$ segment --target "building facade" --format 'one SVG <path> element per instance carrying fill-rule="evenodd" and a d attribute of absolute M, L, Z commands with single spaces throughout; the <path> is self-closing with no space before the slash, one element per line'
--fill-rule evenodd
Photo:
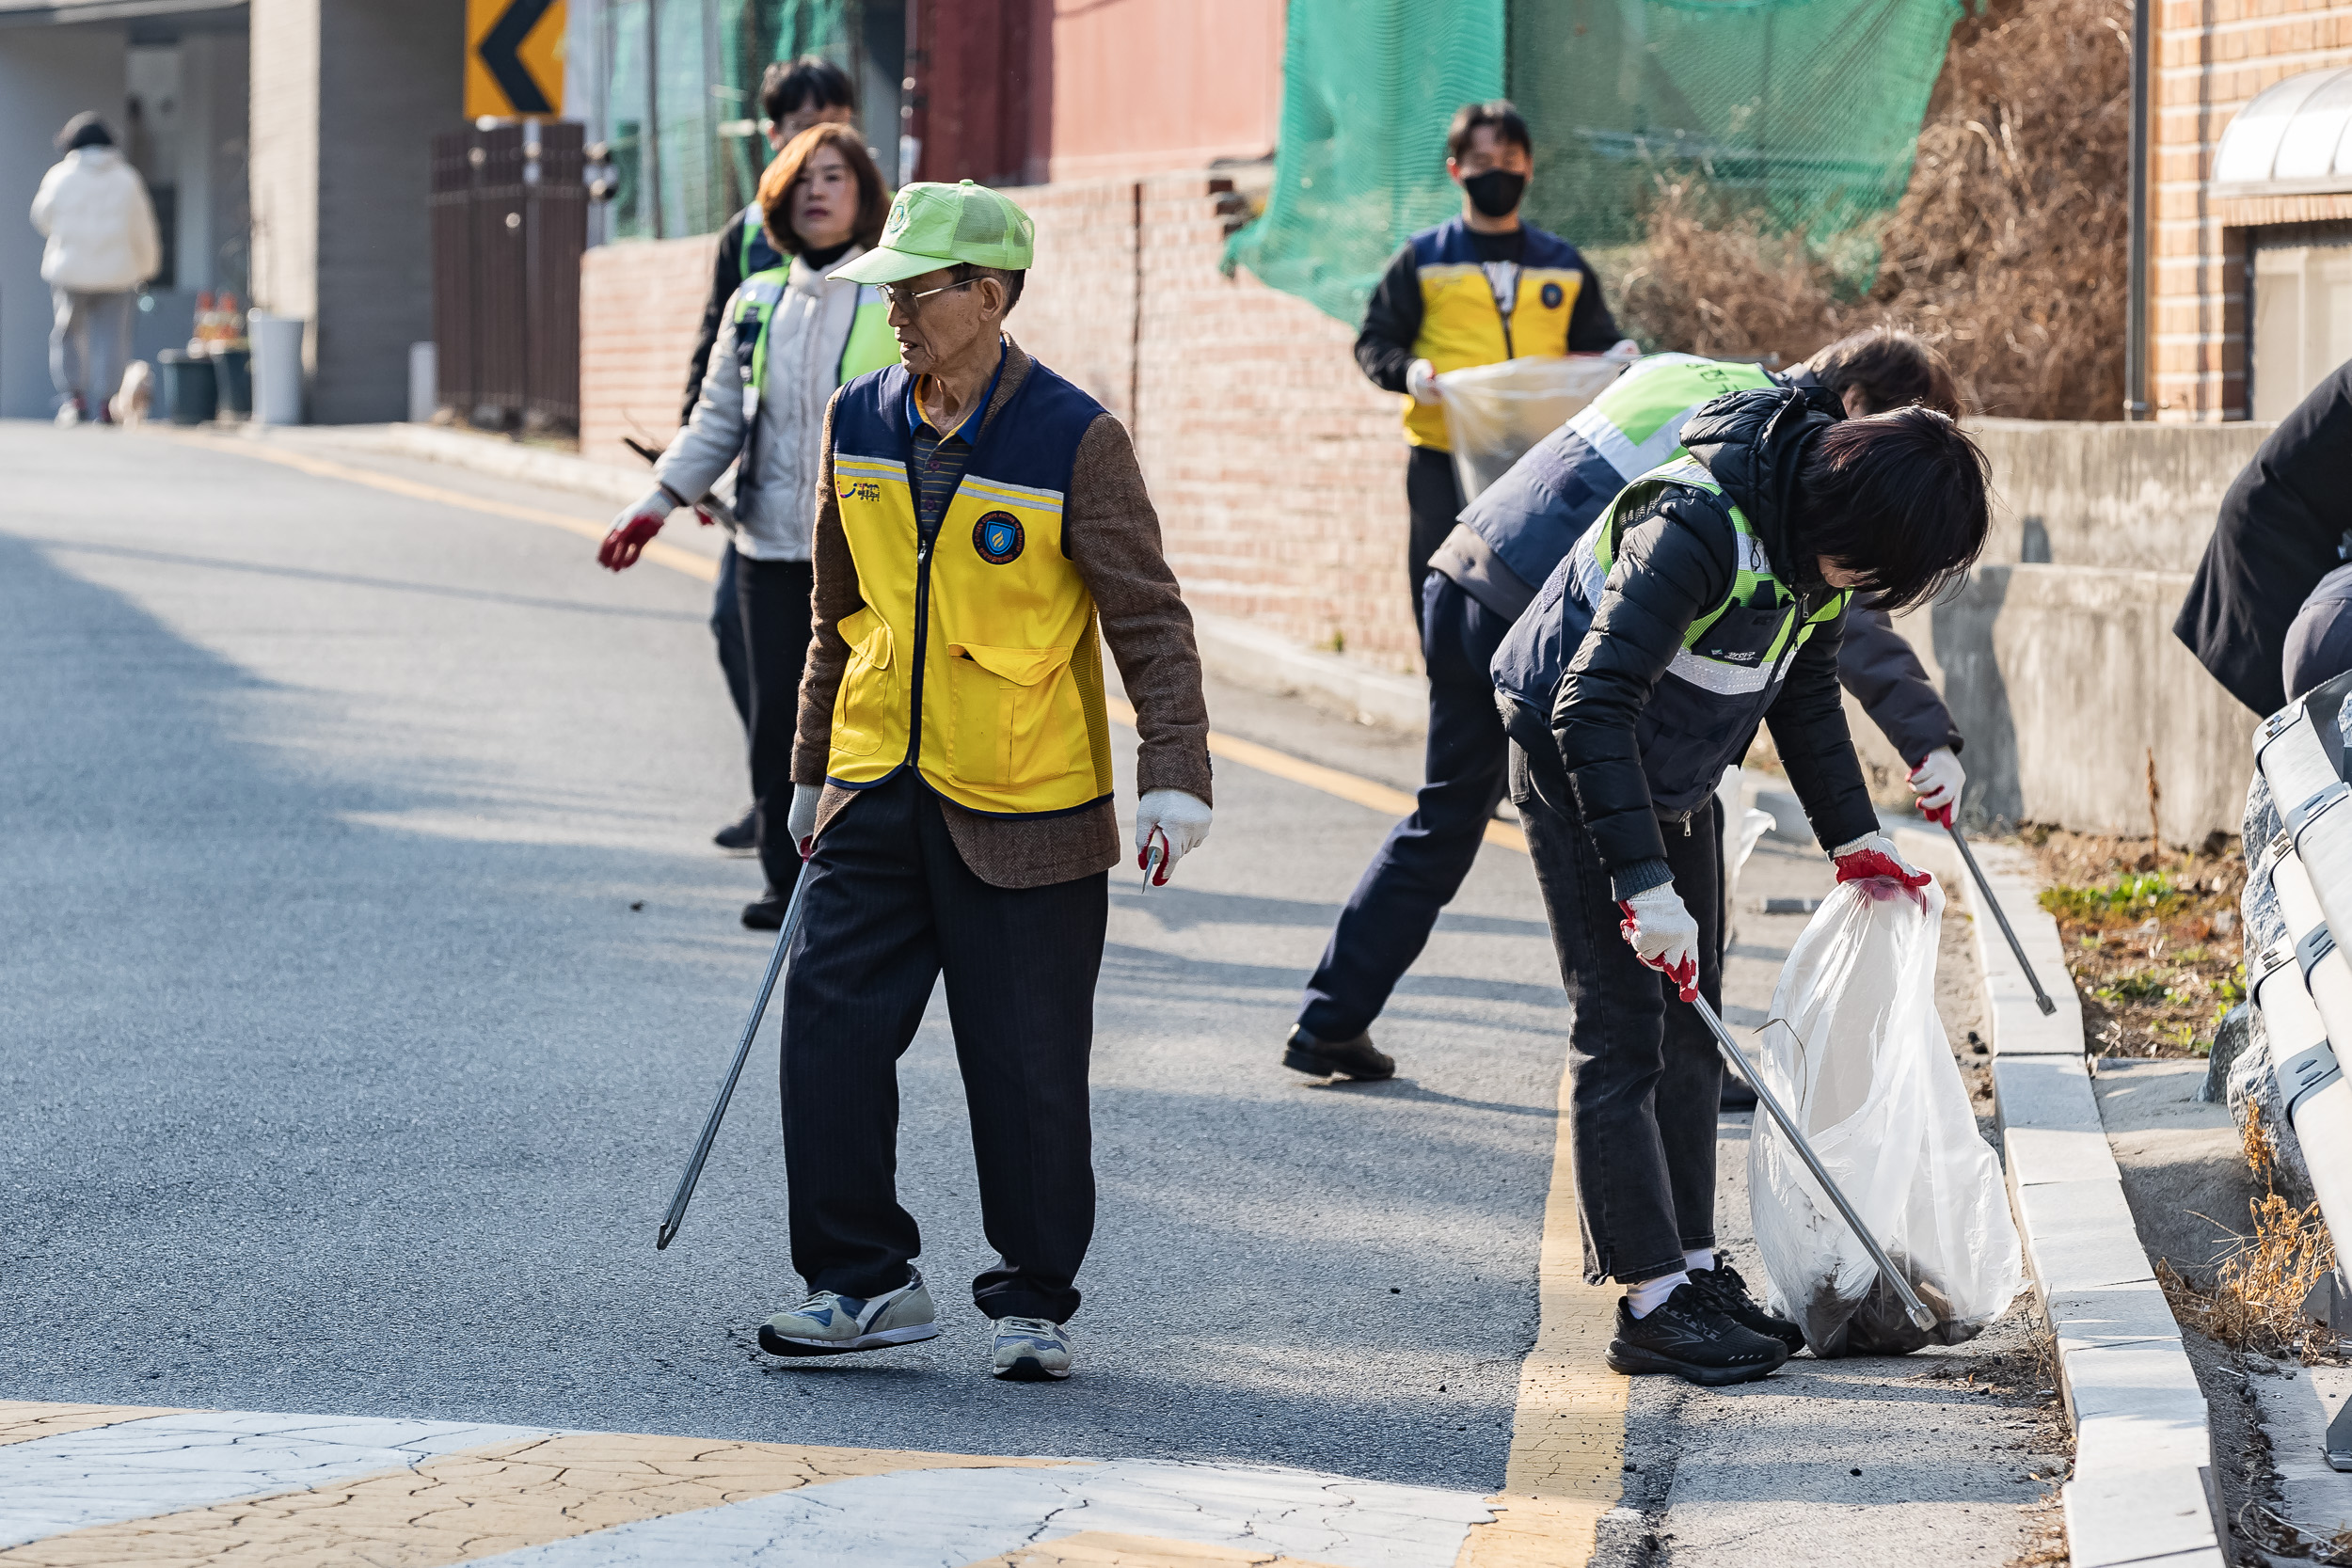
<path fill-rule="evenodd" d="M 2154 9 L 2150 103 L 2150 399 L 2153 418 L 2170 422 L 2277 418 L 2352 353 L 2352 144 L 2344 135 L 2352 108 L 2352 6 L 2342 0 L 2141 0 Z"/>

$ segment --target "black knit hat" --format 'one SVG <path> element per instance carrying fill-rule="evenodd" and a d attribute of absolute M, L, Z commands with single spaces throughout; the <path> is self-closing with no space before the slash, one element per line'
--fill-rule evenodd
<path fill-rule="evenodd" d="M 56 137 L 56 145 L 63 152 L 94 146 L 111 147 L 115 145 L 114 136 L 101 117 L 94 111 L 85 111 L 70 119 Z"/>

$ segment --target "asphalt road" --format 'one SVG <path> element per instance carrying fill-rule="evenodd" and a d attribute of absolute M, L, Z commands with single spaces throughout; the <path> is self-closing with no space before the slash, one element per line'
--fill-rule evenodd
<path fill-rule="evenodd" d="M 902 1064 L 900 1176 L 947 1332 L 927 1345 L 854 1360 L 780 1364 L 755 1352 L 754 1325 L 802 1292 L 786 1261 L 771 1022 L 678 1243 L 657 1254 L 655 1227 L 769 951 L 735 920 L 759 876 L 707 843 L 746 799 L 739 736 L 710 653 L 705 584 L 650 563 L 614 579 L 576 534 L 319 477 L 162 435 L 0 423 L 11 503 L 0 516 L 0 1398 L 320 1412 L 935 1450 L 1265 1463 L 1483 1494 L 1502 1485 L 1521 1361 L 1535 1337 L 1537 1261 L 1566 1011 L 1525 858 L 1492 845 L 1377 1032 L 1402 1071 L 1387 1085 L 1315 1087 L 1277 1065 L 1300 983 L 1387 817 L 1229 761 L 1218 768 L 1216 832 L 1163 892 L 1116 872 L 1093 1072 L 1100 1216 L 1071 1384 L 996 1385 L 963 1282 L 984 1266 L 961 1097 L 941 1006 Z M 1596 1561 L 1751 1564 L 1860 1555 L 2002 1563 L 2045 1489 L 2026 1473 L 2054 1436 L 2022 1313 L 1975 1344 L 1895 1361 L 1795 1362 L 1763 1386 L 1715 1392 L 1637 1379 L 1626 1420 L 1626 1503 L 1604 1522 Z M 1213 689 L 1218 728 L 1406 788 L 1417 781 L 1415 747 L 1279 699 Z M 1744 881 L 1726 1015 L 1758 1023 L 1797 916 L 1764 916 L 1761 899 L 1825 890 L 1819 854 L 1766 842 Z M 393 476 L 600 523 L 602 503 L 420 464 L 337 453 Z M 1745 1117 L 1724 1123 L 1722 1228 L 1743 1242 Z"/>
<path fill-rule="evenodd" d="M 572 534 L 396 497 L 153 435 L 0 425 L 12 501 L 0 522 L 0 756 L 8 896 L 0 905 L 1 1396 L 391 1415 L 965 1451 L 1240 1459 L 1482 1491 L 1501 1483 L 1520 1358 L 1534 1334 L 1536 1260 L 1565 1012 L 1524 860 L 1492 847 L 1390 1016 L 1401 1077 L 1377 1088 L 1313 1088 L 1276 1061 L 1299 982 L 1385 821 L 1367 810 L 1234 766 L 1219 770 L 1216 835 L 1162 893 L 1116 879 L 1093 1074 L 1102 1208 L 1071 1385 L 996 1385 L 962 1283 L 986 1263 L 944 1008 L 904 1061 L 901 1178 L 948 1330 L 931 1344 L 858 1361 L 781 1366 L 755 1353 L 753 1326 L 801 1293 L 787 1267 L 771 1048 L 747 1076 L 679 1243 L 657 1255 L 654 1228 L 767 955 L 734 918 L 758 875 L 707 844 L 745 799 L 739 739 L 710 654 L 705 585 L 650 566 L 613 579 Z M 421 478 L 596 518 L 602 505 L 419 467 Z"/>

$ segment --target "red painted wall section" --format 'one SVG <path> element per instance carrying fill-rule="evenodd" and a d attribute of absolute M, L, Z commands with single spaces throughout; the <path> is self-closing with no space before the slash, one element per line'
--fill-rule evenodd
<path fill-rule="evenodd" d="M 922 150 L 918 173 L 926 181 L 952 182 L 964 179 L 998 185 L 1029 184 L 1044 178 L 1054 67 L 1049 0 L 915 0 L 914 12 Z"/>
<path fill-rule="evenodd" d="M 1268 155 L 1275 146 L 1280 103 L 1285 0 L 1036 0 L 1051 12 L 1051 134 L 1043 177 L 1054 181 L 1199 168 L 1219 158 L 1251 159 Z"/>

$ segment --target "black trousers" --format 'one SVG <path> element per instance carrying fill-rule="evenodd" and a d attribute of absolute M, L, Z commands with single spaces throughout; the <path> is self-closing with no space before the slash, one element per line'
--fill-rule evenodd
<path fill-rule="evenodd" d="M 710 627 L 732 704 L 748 733 L 750 721 L 751 674 L 737 582 L 739 555 L 730 543 L 722 554 L 714 592 Z"/>
<path fill-rule="evenodd" d="M 1450 452 L 1417 445 L 1408 449 L 1406 489 L 1409 516 L 1407 576 L 1412 608 L 1418 631 L 1423 626 L 1423 581 L 1432 554 L 1453 530 L 1465 504 Z"/>
<path fill-rule="evenodd" d="M 866 1298 L 904 1285 L 920 1249 L 919 1230 L 894 1193 L 898 1112 L 897 1061 L 912 1042 L 936 980 L 943 974 L 970 1118 L 984 1232 L 1000 1261 L 973 1280 L 975 1302 L 988 1317 L 1026 1316 L 1067 1322 L 1081 1302 L 1073 1283 L 1091 1236 L 1094 1210 L 1088 1080 L 1095 989 L 1106 933 L 1107 873 L 1033 889 L 998 889 L 972 874 L 952 844 L 938 800 L 911 769 L 863 792 L 828 824 L 808 864 L 803 924 L 792 945 L 785 991 L 781 1072 L 792 1262 L 811 1289 Z"/>
<path fill-rule="evenodd" d="M 750 677 L 749 755 L 759 859 L 771 892 L 787 898 L 801 870 L 801 858 L 787 827 L 792 796 L 791 763 L 801 684 L 810 640 L 813 567 L 809 562 L 769 562 L 742 556 L 736 563 L 738 600 Z"/>
<path fill-rule="evenodd" d="M 1680 1002 L 1662 974 L 1641 964 L 1620 932 L 1621 912 L 1556 757 L 1538 757 L 1514 743 L 1511 748 L 1511 793 L 1521 817 L 1573 1013 L 1570 1028 L 1571 1141 L 1588 1283 L 1635 1283 L 1682 1270 L 1684 1252 L 1713 1247 L 1717 1117 L 1724 1071 L 1714 1040 L 1693 1008 Z M 1718 800 L 1712 798 L 1691 817 L 1689 833 L 1667 824 L 1665 840 L 1675 888 L 1699 922 L 1700 994 L 1721 1010 L 1723 879 Z"/>
<path fill-rule="evenodd" d="M 1486 828 L 1505 788 L 1509 741 L 1497 707 L 1488 665 L 1510 623 L 1441 574 L 1430 573 L 1424 586 L 1423 649 L 1429 678 L 1429 714 L 1423 778 L 1413 814 L 1396 825 L 1371 862 L 1339 917 L 1321 961 L 1307 985 L 1299 1023 L 1324 1040 L 1344 1040 L 1360 1033 L 1380 1014 L 1398 980 L 1421 954 L 1439 913 L 1458 891 L 1479 852 Z"/>

